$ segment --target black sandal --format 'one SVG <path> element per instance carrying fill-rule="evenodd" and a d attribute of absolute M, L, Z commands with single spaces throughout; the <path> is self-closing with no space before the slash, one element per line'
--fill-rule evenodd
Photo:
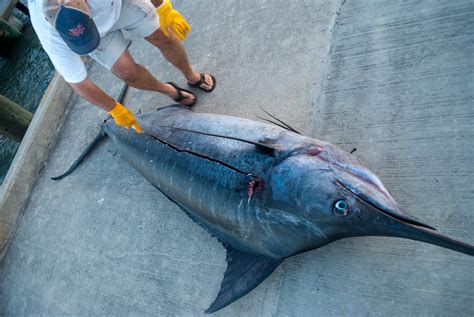
<path fill-rule="evenodd" d="M 188 98 L 190 97 L 186 97 L 181 93 L 185 92 L 193 96 L 194 96 L 194 101 L 191 103 L 187 105 L 185 105 L 181 104 L 184 106 L 190 107 L 194 106 L 197 101 L 197 97 L 195 94 L 188 90 L 182 88 L 173 82 L 168 82 L 166 83 L 172 86 L 172 87 L 176 89 L 178 96 L 175 98 L 171 98 L 175 101 L 179 103 L 183 100 Z"/>
<path fill-rule="evenodd" d="M 206 89 L 200 86 L 203 84 L 209 85 L 205 82 L 205 75 L 204 73 L 200 73 L 200 78 L 197 82 L 193 83 L 188 82 L 189 87 L 198 88 L 206 92 L 210 92 L 213 91 L 216 85 L 216 81 L 215 77 L 209 74 L 206 74 L 211 77 L 213 83 L 211 88 L 210 89 Z"/>

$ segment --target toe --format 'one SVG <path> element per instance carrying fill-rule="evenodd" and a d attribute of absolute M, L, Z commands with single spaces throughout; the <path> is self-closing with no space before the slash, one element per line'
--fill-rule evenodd
<path fill-rule="evenodd" d="M 188 84 L 192 87 L 196 87 L 200 88 L 200 89 L 208 92 L 212 91 L 215 86 L 215 80 L 213 76 L 209 74 L 205 73 L 199 73 L 200 79 L 201 80 L 193 81 L 189 81 Z"/>
<path fill-rule="evenodd" d="M 183 94 L 184 100 L 183 98 L 180 102 L 181 104 L 186 106 L 192 104 L 194 102 L 195 98 L 195 96 L 186 92 L 181 93 Z"/>
<path fill-rule="evenodd" d="M 214 81 L 213 81 L 211 76 L 208 74 L 204 74 L 204 82 L 202 86 L 204 86 L 203 88 L 207 89 L 207 90 L 211 89 L 214 84 Z"/>

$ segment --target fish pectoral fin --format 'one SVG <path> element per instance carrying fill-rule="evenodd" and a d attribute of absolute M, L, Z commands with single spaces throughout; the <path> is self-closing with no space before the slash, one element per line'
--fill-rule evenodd
<path fill-rule="evenodd" d="M 240 251 L 226 245 L 227 251 L 227 268 L 221 286 L 219 293 L 214 301 L 205 312 L 212 313 L 223 308 L 237 300 L 251 291 L 267 278 L 278 266 L 284 259 L 277 259 L 257 254 Z"/>
<path fill-rule="evenodd" d="M 100 130 L 98 133 L 95 137 L 88 145 L 83 151 L 77 159 L 72 164 L 68 169 L 67 171 L 62 174 L 57 176 L 51 177 L 52 180 L 59 180 L 67 176 L 73 172 L 76 168 L 92 151 L 99 142 L 103 139 L 106 134 L 102 126 Z"/>

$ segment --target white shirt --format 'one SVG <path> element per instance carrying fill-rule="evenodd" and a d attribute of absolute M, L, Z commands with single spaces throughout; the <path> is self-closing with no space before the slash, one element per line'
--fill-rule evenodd
<path fill-rule="evenodd" d="M 28 5 L 32 24 L 41 43 L 56 69 L 68 83 L 77 83 L 82 81 L 87 78 L 87 71 L 80 57 L 69 48 L 58 33 L 44 17 L 42 5 L 44 0 L 29 0 Z M 119 18 L 122 5 L 122 0 L 88 0 L 87 4 L 89 8 L 91 16 L 95 23 L 101 37 L 103 37 L 115 24 Z"/>

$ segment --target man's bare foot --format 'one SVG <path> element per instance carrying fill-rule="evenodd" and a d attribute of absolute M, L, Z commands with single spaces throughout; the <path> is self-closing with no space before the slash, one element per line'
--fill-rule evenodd
<path fill-rule="evenodd" d="M 210 92 L 214 89 L 216 85 L 216 81 L 214 77 L 212 75 L 204 73 L 200 73 L 194 72 L 192 79 L 188 81 L 188 85 L 191 87 L 201 88 L 200 89 L 206 92 Z"/>
<path fill-rule="evenodd" d="M 171 82 L 170 82 L 165 86 L 169 86 L 169 90 L 166 94 L 170 97 L 175 101 L 181 104 L 181 105 L 190 107 L 194 105 L 197 100 L 197 97 L 192 93 L 182 88 Z"/>

